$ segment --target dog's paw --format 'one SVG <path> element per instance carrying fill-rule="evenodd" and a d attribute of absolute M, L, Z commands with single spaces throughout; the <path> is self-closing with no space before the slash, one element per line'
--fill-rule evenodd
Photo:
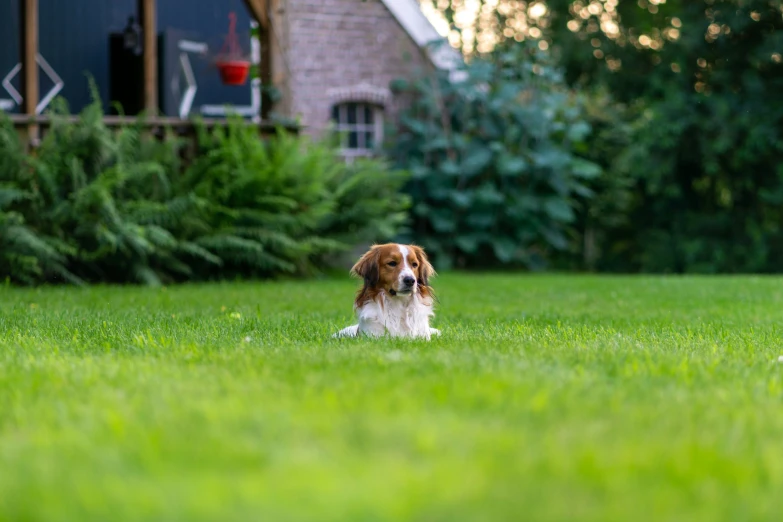
<path fill-rule="evenodd" d="M 441 331 L 435 328 L 430 328 L 430 335 L 439 336 L 441 335 Z"/>
<path fill-rule="evenodd" d="M 332 335 L 333 338 L 354 337 L 358 336 L 358 325 L 352 325 L 354 326 L 347 327 Z"/>

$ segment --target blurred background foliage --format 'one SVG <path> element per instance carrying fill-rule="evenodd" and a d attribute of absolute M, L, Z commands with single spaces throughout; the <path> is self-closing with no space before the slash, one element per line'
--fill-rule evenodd
<path fill-rule="evenodd" d="M 395 239 L 420 243 L 430 251 L 437 268 L 685 273 L 780 272 L 783 265 L 783 15 L 781 0 L 421 0 L 423 9 L 465 58 L 460 70 L 448 74 L 429 71 L 395 81 L 391 87 L 402 103 L 386 139 L 387 157 L 344 162 L 334 140 L 315 141 L 281 133 L 269 140 L 259 140 L 256 130 L 237 119 L 225 128 L 200 126 L 197 155 L 184 163 L 184 143 L 171 133 L 162 141 L 145 136 L 140 126 L 107 129 L 98 99 L 73 120 L 60 100 L 52 110 L 53 123 L 36 154 L 27 155 L 10 121 L 0 119 L 0 278 L 19 283 L 66 282 L 140 282 L 150 284 L 207 279 L 317 274 L 343 253 L 369 242 Z"/>
<path fill-rule="evenodd" d="M 466 57 L 464 82 L 455 84 L 426 75 L 417 81 L 400 83 L 416 101 L 404 117 L 391 149 L 398 165 L 414 173 L 410 188 L 416 234 L 423 234 L 444 266 L 524 265 L 530 268 L 554 267 L 581 270 L 673 272 L 778 272 L 783 265 L 783 165 L 779 160 L 783 143 L 783 9 L 780 1 L 760 0 L 555 0 L 527 2 L 515 0 L 424 0 L 422 6 Z"/>

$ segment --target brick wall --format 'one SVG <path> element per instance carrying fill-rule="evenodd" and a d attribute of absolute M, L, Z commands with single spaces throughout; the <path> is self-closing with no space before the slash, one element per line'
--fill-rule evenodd
<path fill-rule="evenodd" d="M 364 84 L 381 89 L 388 89 L 390 82 L 395 78 L 412 76 L 420 68 L 428 65 L 420 50 L 380 0 L 286 0 L 280 18 L 284 21 L 285 31 L 283 46 L 287 64 L 284 94 L 289 99 L 280 106 L 288 115 L 300 117 L 309 134 L 317 136 L 328 127 L 334 91 L 344 91 L 357 85 Z M 395 107 L 393 99 L 387 108 L 387 118 L 394 118 Z"/>

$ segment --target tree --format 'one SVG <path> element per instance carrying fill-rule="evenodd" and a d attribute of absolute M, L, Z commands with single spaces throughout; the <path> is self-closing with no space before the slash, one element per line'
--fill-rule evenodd
<path fill-rule="evenodd" d="M 483 31 L 494 31 L 494 45 L 505 47 L 523 39 L 535 39 L 563 68 L 567 82 L 574 89 L 589 91 L 602 87 L 617 105 L 610 108 L 616 125 L 601 118 L 602 136 L 595 132 L 588 154 L 605 168 L 603 186 L 626 187 L 625 219 L 603 225 L 596 267 L 608 269 L 670 271 L 778 271 L 783 264 L 783 174 L 779 159 L 783 146 L 783 12 L 780 0 L 554 0 L 528 3 L 508 0 L 483 0 L 475 19 L 476 31 L 464 31 L 470 25 L 453 9 L 443 11 L 460 36 L 480 40 Z M 596 151 L 606 151 L 606 157 L 595 157 Z M 614 145 L 601 148 L 610 140 Z"/>

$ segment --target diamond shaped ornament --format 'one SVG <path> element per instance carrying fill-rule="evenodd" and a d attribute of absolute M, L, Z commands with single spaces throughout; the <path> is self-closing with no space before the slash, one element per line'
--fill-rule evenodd
<path fill-rule="evenodd" d="M 36 61 L 41 71 L 52 81 L 53 85 L 51 89 L 42 97 L 36 107 L 36 115 L 41 114 L 51 102 L 64 87 L 64 82 L 40 53 L 36 55 Z M 14 105 L 21 105 L 23 101 L 23 97 L 12 84 L 13 79 L 18 75 L 22 68 L 21 63 L 17 63 L 3 79 L 2 85 L 11 97 Z M 0 102 L 7 101 L 3 105 L 8 106 L 7 100 L 0 100 Z"/>

